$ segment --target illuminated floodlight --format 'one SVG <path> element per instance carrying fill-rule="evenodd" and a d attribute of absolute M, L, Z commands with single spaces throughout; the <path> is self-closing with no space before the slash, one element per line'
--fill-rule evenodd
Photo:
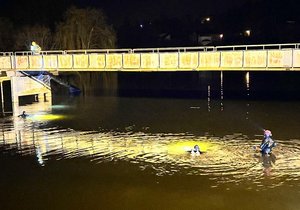
<path fill-rule="evenodd" d="M 203 19 L 202 17 L 201 23 L 204 24 L 211 21 L 211 18 L 209 17 L 204 17 Z"/>

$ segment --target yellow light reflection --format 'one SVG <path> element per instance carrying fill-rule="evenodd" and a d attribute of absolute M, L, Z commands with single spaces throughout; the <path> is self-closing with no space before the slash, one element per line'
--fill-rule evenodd
<path fill-rule="evenodd" d="M 246 82 L 248 85 L 250 82 L 250 76 L 248 71 L 245 76 Z"/>
<path fill-rule="evenodd" d="M 237 134 L 227 135 L 222 138 L 205 136 L 194 136 L 183 134 L 156 134 L 136 133 L 102 132 L 80 131 L 80 132 L 70 129 L 61 128 L 45 129 L 37 127 L 31 130 L 26 126 L 30 122 L 16 118 L 15 122 L 22 122 L 13 124 L 14 129 L 8 129 L 3 131 L 3 144 L 15 146 L 24 154 L 36 155 L 38 163 L 43 166 L 47 164 L 47 158 L 51 156 L 58 158 L 57 160 L 78 157 L 89 157 L 91 161 L 98 163 L 115 160 L 124 160 L 133 163 L 138 163 L 142 170 L 150 166 L 155 170 L 157 175 L 172 174 L 179 172 L 196 175 L 207 175 L 217 180 L 216 186 L 223 183 L 228 184 L 252 183 L 250 187 L 262 188 L 265 189 L 265 175 L 272 177 L 272 182 L 268 187 L 274 187 L 279 186 L 288 181 L 282 181 L 282 177 L 291 177 L 288 179 L 298 181 L 300 176 L 300 161 L 294 157 L 300 155 L 300 147 L 299 140 L 291 141 L 277 141 L 280 143 L 274 150 L 274 162 L 272 159 L 263 157 L 259 154 L 255 154 L 251 145 L 258 145 L 261 139 L 247 139 L 247 137 L 238 133 Z M 66 117 L 61 115 L 42 114 L 36 115 L 32 118 L 39 120 L 60 119 Z M 195 145 L 199 146 L 201 151 L 206 153 L 199 156 L 193 156 L 189 152 Z"/>
<path fill-rule="evenodd" d="M 43 121 L 47 121 L 58 120 L 66 118 L 67 117 L 63 115 L 47 114 L 36 114 L 38 115 L 34 115 L 27 118 L 29 119 Z"/>
<path fill-rule="evenodd" d="M 214 147 L 214 145 L 212 145 L 212 143 L 201 141 L 196 141 L 190 140 L 192 141 L 183 141 L 169 144 L 168 147 L 168 153 L 171 154 L 184 154 L 191 150 L 196 145 L 198 145 L 200 147 L 200 151 L 203 152 L 207 152 L 207 150 Z"/>

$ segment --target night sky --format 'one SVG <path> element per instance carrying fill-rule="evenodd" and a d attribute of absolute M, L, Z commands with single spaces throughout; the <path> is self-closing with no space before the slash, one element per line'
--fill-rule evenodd
<path fill-rule="evenodd" d="M 187 17 L 194 18 L 206 16 L 219 16 L 223 14 L 230 14 L 235 15 L 236 21 L 243 21 L 243 17 L 238 16 L 263 17 L 272 16 L 276 19 L 281 17 L 284 19 L 299 19 L 298 14 L 298 4 L 297 0 L 209 0 L 55 0 L 0 0 L 0 6 L 1 16 L 6 16 L 12 18 L 16 23 L 27 24 L 41 23 L 50 24 L 59 21 L 66 9 L 72 5 L 80 7 L 93 7 L 100 8 L 105 12 L 109 19 L 109 21 L 115 25 L 120 25 L 124 20 L 128 20 L 132 22 L 137 22 L 145 20 L 150 20 L 172 18 L 182 18 Z"/>
<path fill-rule="evenodd" d="M 110 18 L 116 21 L 119 21 L 123 18 L 127 18 L 131 20 L 139 20 L 147 18 L 151 18 L 170 17 L 168 18 L 177 17 L 188 16 L 210 15 L 224 12 L 231 8 L 233 8 L 241 5 L 248 0 L 178 0 L 61 0 L 57 1 L 49 0 L 0 0 L 2 13 L 10 17 L 15 16 L 21 19 L 22 18 L 29 19 L 29 16 L 34 16 L 34 18 L 39 18 L 35 15 L 43 16 L 47 14 L 49 19 L 55 18 L 55 16 L 59 16 L 65 9 L 67 7 L 71 5 L 75 5 L 83 7 L 93 7 L 102 8 Z M 32 22 L 34 22 L 32 17 Z"/>
<path fill-rule="evenodd" d="M 203 0 L 142 0 L 119 0 L 111 1 L 113 0 L 107 1 L 101 1 L 105 3 L 102 4 L 104 8 L 107 8 L 107 11 L 114 13 L 113 16 L 119 14 L 124 17 L 128 17 L 137 20 L 147 18 L 153 18 L 167 17 L 171 18 L 174 17 L 193 16 L 210 15 L 223 12 L 233 7 L 240 5 L 243 0 L 209 0 L 211 1 Z M 95 3 L 98 1 L 94 0 L 95 4 L 101 5 L 101 3 Z"/>
<path fill-rule="evenodd" d="M 298 14 L 298 0 L 191 0 L 55 0 L 0 0 L 0 16 L 7 17 L 12 20 L 15 26 L 40 24 L 55 28 L 56 23 L 62 20 L 64 12 L 72 5 L 82 8 L 83 7 L 99 8 L 103 10 L 107 17 L 107 22 L 115 28 L 118 34 L 119 43 L 121 47 L 132 47 L 161 45 L 148 40 L 153 40 L 153 37 L 146 37 L 143 41 L 148 43 L 137 44 L 140 35 L 144 37 L 152 33 L 160 34 L 165 33 L 185 36 L 189 36 L 183 33 L 195 33 L 205 35 L 212 33 L 228 33 L 233 38 L 227 42 L 244 42 L 245 40 L 237 40 L 236 36 L 244 30 L 248 29 L 252 30 L 253 37 L 244 44 L 255 43 L 298 42 L 300 35 L 300 18 Z M 213 18 L 209 26 L 201 25 L 201 19 L 208 16 Z M 145 25 L 152 24 L 151 27 L 145 27 L 143 32 L 137 28 L 141 24 Z M 190 45 L 186 42 L 176 42 L 172 45 Z M 128 40 L 128 34 L 134 34 L 132 40 Z"/>

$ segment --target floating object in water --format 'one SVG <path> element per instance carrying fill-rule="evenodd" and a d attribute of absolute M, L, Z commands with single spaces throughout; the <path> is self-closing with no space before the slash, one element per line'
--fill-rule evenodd
<path fill-rule="evenodd" d="M 18 115 L 18 117 L 20 117 L 25 118 L 29 116 L 28 113 L 27 115 L 25 111 L 23 111 L 22 114 Z"/>
<path fill-rule="evenodd" d="M 195 145 L 193 149 L 192 149 L 190 153 L 192 154 L 190 155 L 200 155 L 202 153 L 199 146 L 197 145 Z"/>

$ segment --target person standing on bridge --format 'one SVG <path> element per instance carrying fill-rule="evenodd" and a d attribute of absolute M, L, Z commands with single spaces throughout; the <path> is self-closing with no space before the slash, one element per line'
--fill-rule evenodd
<path fill-rule="evenodd" d="M 33 54 L 38 55 L 36 54 L 40 54 L 41 48 L 37 43 L 33 41 L 31 45 L 31 48 L 30 48 L 33 53 Z"/>

